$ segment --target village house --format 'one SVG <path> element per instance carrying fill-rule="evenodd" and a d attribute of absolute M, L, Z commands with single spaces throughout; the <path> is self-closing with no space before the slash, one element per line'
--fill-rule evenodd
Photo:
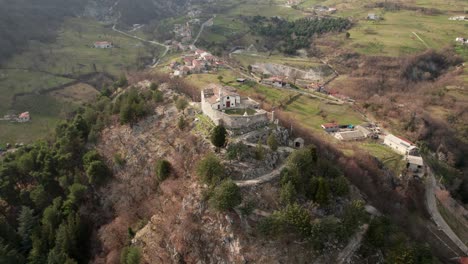
<path fill-rule="evenodd" d="M 268 123 L 268 116 L 266 111 L 259 109 L 259 104 L 251 99 L 249 98 L 243 98 L 237 93 L 235 88 L 227 86 L 223 86 L 215 84 L 211 84 L 201 92 L 201 105 L 203 113 L 207 116 L 217 125 L 221 124 L 230 129 L 250 128 L 264 125 Z"/>
<path fill-rule="evenodd" d="M 280 88 L 290 85 L 287 83 L 287 79 L 286 77 L 274 76 L 266 79 L 263 79 L 262 82 L 263 84 L 272 86 Z"/>
<path fill-rule="evenodd" d="M 108 41 L 97 41 L 99 42 L 94 42 L 94 48 L 100 48 L 102 49 L 113 48 L 113 43 Z"/>
<path fill-rule="evenodd" d="M 22 123 L 29 122 L 30 120 L 30 113 L 28 112 L 24 112 L 20 114 L 16 120 L 17 122 Z"/>
<path fill-rule="evenodd" d="M 394 150 L 398 153 L 402 155 L 406 155 L 417 152 L 417 147 L 410 141 L 406 139 L 389 134 L 389 135 L 386 136 L 384 140 L 384 144 L 388 146 Z"/>
<path fill-rule="evenodd" d="M 325 123 L 327 124 L 322 124 L 321 127 L 328 133 L 338 132 L 340 128 L 338 124 L 336 123 Z"/>

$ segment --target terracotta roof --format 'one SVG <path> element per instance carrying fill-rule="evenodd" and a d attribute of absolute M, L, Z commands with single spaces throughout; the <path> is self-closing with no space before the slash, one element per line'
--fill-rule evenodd
<path fill-rule="evenodd" d="M 30 116 L 29 112 L 23 112 L 25 113 L 21 113 L 19 116 L 19 118 L 29 118 Z"/>
<path fill-rule="evenodd" d="M 411 145 L 414 145 L 414 143 L 407 139 L 399 136 L 396 136 L 396 137 L 405 142 Z"/>

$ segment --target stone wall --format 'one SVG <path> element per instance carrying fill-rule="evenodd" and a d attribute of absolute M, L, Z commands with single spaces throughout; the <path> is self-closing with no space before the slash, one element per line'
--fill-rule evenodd
<path fill-rule="evenodd" d="M 265 110 L 257 110 L 257 113 L 254 115 L 245 116 L 239 115 L 229 115 L 217 110 L 213 109 L 209 103 L 205 103 L 203 99 L 201 105 L 203 113 L 209 117 L 217 125 L 222 124 L 228 129 L 256 128 L 262 126 L 267 125 L 269 121 L 268 114 Z"/>

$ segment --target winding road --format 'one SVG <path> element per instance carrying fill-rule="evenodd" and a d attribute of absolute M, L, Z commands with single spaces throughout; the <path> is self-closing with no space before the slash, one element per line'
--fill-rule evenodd
<path fill-rule="evenodd" d="M 427 175 L 425 183 L 426 183 L 426 205 L 430 215 L 432 219 L 436 224 L 439 230 L 443 231 L 446 236 L 463 252 L 468 256 L 468 248 L 453 231 L 442 216 L 439 211 L 437 207 L 437 203 L 435 193 L 437 186 L 437 182 L 433 173 L 430 168 L 427 168 Z"/>
<path fill-rule="evenodd" d="M 164 58 L 167 54 L 170 49 L 170 46 L 162 44 L 162 43 L 156 41 L 152 41 L 144 39 L 135 35 L 132 35 L 126 32 L 120 30 L 116 28 L 116 24 L 114 24 L 112 28 L 112 30 L 116 32 L 131 38 L 136 39 L 143 42 L 152 44 L 153 45 L 161 46 L 161 47 L 165 48 L 165 51 L 163 53 L 157 60 L 154 58 L 155 62 L 154 64 L 150 66 L 150 68 L 154 68 L 158 66 L 162 58 Z"/>

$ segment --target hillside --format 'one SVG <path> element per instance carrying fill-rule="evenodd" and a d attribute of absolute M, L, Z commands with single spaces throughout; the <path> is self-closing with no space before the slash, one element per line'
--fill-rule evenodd
<path fill-rule="evenodd" d="M 0 263 L 322 263 L 403 263 L 426 264 L 451 263 L 468 253 L 468 159 L 468 67 L 468 46 L 454 39 L 467 36 L 467 21 L 448 19 L 454 16 L 468 15 L 468 4 L 463 0 L 434 1 L 326 0 L 129 0 L 45 1 L 43 6 L 24 0 L 13 2 L 0 0 L 1 11 L 0 44 Z M 28 111 L 33 119 L 23 122 L 17 114 Z M 397 148 L 386 140 L 393 138 L 399 141 Z"/>

